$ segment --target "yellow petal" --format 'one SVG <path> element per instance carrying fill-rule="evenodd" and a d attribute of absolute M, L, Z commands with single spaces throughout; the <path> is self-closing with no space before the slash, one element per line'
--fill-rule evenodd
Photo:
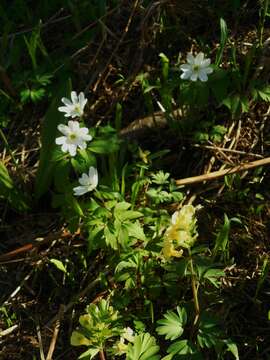
<path fill-rule="evenodd" d="M 86 345 L 87 346 L 91 345 L 91 340 L 86 338 L 86 337 L 79 332 L 77 331 L 73 331 L 72 333 L 70 343 L 71 341 L 71 345 L 76 346 Z"/>

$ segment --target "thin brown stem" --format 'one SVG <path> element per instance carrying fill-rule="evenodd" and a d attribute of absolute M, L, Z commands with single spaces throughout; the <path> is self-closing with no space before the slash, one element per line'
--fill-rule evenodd
<path fill-rule="evenodd" d="M 106 360 L 105 354 L 102 348 L 99 353 L 100 360 Z"/>

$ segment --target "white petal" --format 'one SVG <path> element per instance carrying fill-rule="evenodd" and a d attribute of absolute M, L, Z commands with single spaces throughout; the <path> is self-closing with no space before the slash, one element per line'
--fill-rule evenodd
<path fill-rule="evenodd" d="M 79 129 L 79 123 L 80 122 L 71 120 L 69 121 L 68 122 L 68 127 L 69 127 L 71 132 L 77 132 Z"/>
<path fill-rule="evenodd" d="M 77 144 L 79 148 L 83 150 L 86 149 L 87 145 L 86 142 L 82 141 L 78 141 Z"/>
<path fill-rule="evenodd" d="M 83 128 L 80 128 L 79 132 L 81 136 L 86 135 L 88 134 L 89 130 L 89 129 L 85 127 L 81 127 Z"/>
<path fill-rule="evenodd" d="M 194 60 L 195 65 L 197 65 L 201 66 L 202 63 L 204 59 L 204 53 L 200 52 L 201 53 L 198 53 L 195 59 L 195 62 Z"/>
<path fill-rule="evenodd" d="M 69 113 L 70 112 L 70 108 L 66 106 L 60 106 L 62 107 L 58 107 L 58 111 L 63 112 Z"/>
<path fill-rule="evenodd" d="M 92 136 L 90 135 L 83 135 L 81 138 L 85 141 L 91 141 L 92 140 Z"/>
<path fill-rule="evenodd" d="M 83 92 L 80 92 L 79 97 L 79 102 L 82 113 L 83 111 L 83 110 L 87 102 L 87 98 L 86 100 L 85 96 Z"/>
<path fill-rule="evenodd" d="M 213 68 L 209 67 L 208 68 L 204 68 L 203 71 L 208 74 L 211 74 L 213 72 Z"/>
<path fill-rule="evenodd" d="M 192 66 L 189 64 L 184 64 L 180 66 L 180 69 L 183 71 L 187 71 L 192 69 Z"/>
<path fill-rule="evenodd" d="M 199 79 L 203 82 L 206 82 L 208 79 L 207 74 L 204 72 L 206 71 L 200 70 L 198 74 Z"/>
<path fill-rule="evenodd" d="M 194 55 L 193 57 L 192 53 L 188 53 L 187 56 L 187 61 L 190 65 L 194 65 L 194 60 L 195 62 Z"/>
<path fill-rule="evenodd" d="M 78 112 L 74 109 L 70 109 L 69 116 L 69 117 L 73 118 L 78 117 Z"/>
<path fill-rule="evenodd" d="M 82 178 L 78 178 L 80 179 L 78 180 L 80 184 L 84 186 L 88 186 L 90 182 L 89 178 L 87 174 L 83 173 L 81 177 Z"/>
<path fill-rule="evenodd" d="M 69 144 L 65 143 L 64 143 L 61 148 L 61 149 L 63 152 L 67 152 L 69 149 Z"/>
<path fill-rule="evenodd" d="M 64 136 L 60 137 L 59 137 L 55 139 L 55 143 L 58 145 L 62 145 L 62 144 L 66 143 L 66 137 Z"/>
<path fill-rule="evenodd" d="M 58 130 L 63 134 L 67 136 L 70 134 L 70 128 L 67 126 L 63 124 L 59 124 L 57 127 Z"/>
<path fill-rule="evenodd" d="M 192 72 L 193 71 L 189 70 L 184 72 L 183 73 L 180 77 L 182 78 L 180 79 L 189 79 L 192 74 Z"/>
<path fill-rule="evenodd" d="M 202 61 L 201 66 L 201 67 L 205 68 L 209 66 L 211 62 L 211 60 L 210 59 L 206 59 Z"/>
<path fill-rule="evenodd" d="M 77 146 L 73 144 L 69 144 L 68 149 L 69 152 L 71 156 L 75 156 L 76 154 Z"/>
<path fill-rule="evenodd" d="M 98 183 L 98 173 L 96 168 L 92 167 L 90 167 L 89 170 L 89 177 L 93 186 L 93 188 L 96 188 Z"/>
<path fill-rule="evenodd" d="M 60 100 L 67 106 L 73 105 L 72 104 L 72 102 L 68 99 L 64 97 Z"/>
<path fill-rule="evenodd" d="M 88 193 L 88 188 L 84 186 L 80 186 L 73 188 L 74 194 L 76 196 L 80 196 L 86 193 L 87 191 Z"/>
<path fill-rule="evenodd" d="M 192 73 L 191 77 L 190 75 L 190 80 L 193 81 L 197 81 L 198 75 L 198 73 L 196 72 L 194 73 Z"/>
<path fill-rule="evenodd" d="M 75 91 L 72 91 L 71 94 L 71 99 L 73 104 L 77 104 L 78 103 L 78 99 L 77 94 Z"/>

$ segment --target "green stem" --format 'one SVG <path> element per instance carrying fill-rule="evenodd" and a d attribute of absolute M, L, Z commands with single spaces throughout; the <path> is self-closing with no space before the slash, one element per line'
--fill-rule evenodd
<path fill-rule="evenodd" d="M 268 10 L 269 4 L 269 0 L 264 0 L 262 6 L 262 8 L 260 12 L 259 30 L 259 44 L 261 48 L 263 44 L 263 36 L 265 20 Z"/>
<path fill-rule="evenodd" d="M 15 167 L 17 170 L 17 162 L 13 154 L 13 152 L 12 152 L 8 142 L 1 128 L 0 129 L 0 135 L 10 155 L 13 161 Z"/>
<path fill-rule="evenodd" d="M 190 263 L 189 261 L 190 266 L 191 276 L 191 283 L 193 296 L 195 312 L 195 317 L 193 325 L 196 325 L 197 321 L 198 321 L 200 312 L 200 308 L 198 298 L 198 290 L 197 283 L 196 274 L 194 270 L 192 256 L 191 258 L 191 253 L 189 250 L 190 259 Z"/>

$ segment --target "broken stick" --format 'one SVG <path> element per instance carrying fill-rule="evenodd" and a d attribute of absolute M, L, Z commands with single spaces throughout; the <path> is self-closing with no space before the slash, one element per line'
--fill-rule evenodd
<path fill-rule="evenodd" d="M 197 183 L 205 181 L 209 181 L 217 179 L 225 176 L 231 174 L 239 172 L 248 170 L 253 168 L 270 164 L 270 157 L 268 157 L 263 159 L 241 164 L 237 166 L 230 168 L 213 172 L 197 176 L 176 180 L 176 185 L 180 186 L 181 185 L 185 185 Z"/>

